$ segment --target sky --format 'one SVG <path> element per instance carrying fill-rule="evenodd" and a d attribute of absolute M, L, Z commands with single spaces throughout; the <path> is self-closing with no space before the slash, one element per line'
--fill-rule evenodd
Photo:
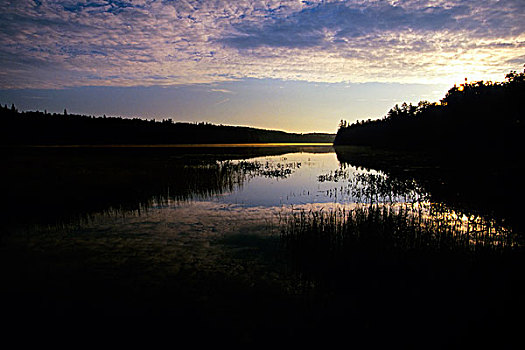
<path fill-rule="evenodd" d="M 501 81 L 510 70 L 522 71 L 525 63 L 525 0 L 403 0 L 397 1 L 375 0 L 324 1 L 224 0 L 0 0 L 0 104 L 15 104 L 19 110 L 42 110 L 85 114 L 163 119 L 171 118 L 175 121 L 205 121 L 218 124 L 243 125 L 299 132 L 335 132 L 340 120 L 376 119 L 384 116 L 393 105 L 404 102 L 439 101 L 450 87 L 461 82 L 483 80 Z"/>

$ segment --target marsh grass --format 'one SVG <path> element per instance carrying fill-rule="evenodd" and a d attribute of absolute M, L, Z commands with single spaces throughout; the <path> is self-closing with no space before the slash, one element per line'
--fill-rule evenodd
<path fill-rule="evenodd" d="M 363 344 L 400 345 L 404 348 L 446 348 L 452 345 L 471 346 L 488 342 L 496 346 L 512 343 L 519 339 L 519 323 L 513 321 L 523 310 L 522 294 L 523 237 L 496 222 L 477 216 L 469 216 L 452 211 L 445 206 L 425 203 L 395 204 L 386 203 L 364 204 L 331 210 L 296 211 L 281 219 L 281 243 L 283 251 L 313 313 L 317 315 L 318 329 L 325 334 L 351 334 Z"/>
<path fill-rule="evenodd" d="M 251 154 L 238 154 L 229 161 L 219 154 L 208 154 L 206 149 L 195 150 L 146 148 L 114 149 L 107 148 L 93 149 L 31 149 L 17 148 L 13 149 L 0 149 L 0 153 L 5 156 L 3 177 L 0 187 L 3 196 L 0 225 L 11 229 L 18 226 L 57 225 L 75 225 L 90 221 L 93 215 L 122 216 L 140 214 L 152 207 L 160 207 L 195 200 L 212 198 L 238 190 L 255 177 L 286 178 L 301 166 L 296 163 L 267 163 L 243 159 Z M 266 154 L 261 150 L 254 155 Z"/>
<path fill-rule="evenodd" d="M 331 210 L 294 211 L 281 219 L 281 243 L 296 268 L 305 275 L 315 279 L 327 277 L 335 271 L 336 274 L 356 264 L 360 265 L 364 262 L 394 264 L 409 256 L 415 261 L 419 259 L 433 259 L 437 261 L 454 256 L 471 259 L 476 257 L 501 255 L 522 248 L 521 236 L 514 233 L 496 221 L 478 216 L 458 213 L 441 204 L 434 204 L 427 202 L 395 204 L 386 203 L 360 204 L 350 207 L 341 207 Z"/>

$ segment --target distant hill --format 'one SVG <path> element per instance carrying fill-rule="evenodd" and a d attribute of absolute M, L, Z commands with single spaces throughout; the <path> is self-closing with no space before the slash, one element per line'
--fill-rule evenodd
<path fill-rule="evenodd" d="M 425 150 L 435 151 L 448 156 L 466 161 L 473 155 L 512 153 L 523 152 L 525 136 L 525 70 L 522 74 L 511 70 L 504 82 L 489 82 L 479 81 L 452 87 L 438 104 L 422 101 L 416 106 L 409 104 L 396 105 L 382 119 L 357 122 L 350 125 L 342 121 L 334 142 L 335 145 L 353 145 L 368 146 L 388 149 Z"/>
<path fill-rule="evenodd" d="M 136 118 L 131 119 L 116 117 L 97 117 L 82 115 L 68 114 L 66 110 L 61 114 L 34 111 L 18 112 L 14 105 L 10 107 L 6 106 L 0 106 L 0 144 L 7 145 L 99 145 L 138 144 L 207 144 L 230 143 L 333 143 L 335 134 L 317 133 L 302 134 L 237 126 L 216 125 L 208 123 L 184 123 L 174 122 L 170 119 L 159 121 Z"/>

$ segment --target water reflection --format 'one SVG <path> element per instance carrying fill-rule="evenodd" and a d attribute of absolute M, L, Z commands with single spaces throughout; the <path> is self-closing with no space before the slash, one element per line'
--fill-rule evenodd
<path fill-rule="evenodd" d="M 365 169 L 378 169 L 390 178 L 405 181 L 416 181 L 430 196 L 433 203 L 443 203 L 453 210 L 463 212 L 467 215 L 479 215 L 486 219 L 493 219 L 511 226 L 520 232 L 524 231 L 520 199 L 523 195 L 522 166 L 519 162 L 509 163 L 505 161 L 497 162 L 489 160 L 485 162 L 473 162 L 467 159 L 461 164 L 449 163 L 433 154 L 410 152 L 405 153 L 382 150 L 375 150 L 364 147 L 337 147 L 335 151 L 342 166 L 349 165 L 355 166 Z"/>
<path fill-rule="evenodd" d="M 436 202 L 430 192 L 417 180 L 411 176 L 398 177 L 380 172 L 372 172 L 361 169 L 357 171 L 344 161 L 339 168 L 328 173 L 319 175 L 318 180 L 324 182 L 343 183 L 339 191 L 351 196 L 355 203 L 363 204 L 358 207 L 322 213 L 303 215 L 298 223 L 295 218 L 288 223 L 289 227 L 283 231 L 297 231 L 297 227 L 308 227 L 314 224 L 310 220 L 321 220 L 335 227 L 321 227 L 321 231 L 333 231 L 332 235 L 339 236 L 338 229 L 352 229 L 355 223 L 347 223 L 347 219 L 351 221 L 357 216 L 372 220 L 369 224 L 382 226 L 395 218 L 397 226 L 386 228 L 385 236 L 401 238 L 410 249 L 433 248 L 437 249 L 454 247 L 460 249 L 477 249 L 481 246 L 496 249 L 519 246 L 523 244 L 520 233 L 516 233 L 500 218 L 480 214 L 467 208 L 458 208 L 443 202 Z M 385 230 L 385 227 L 376 227 L 375 230 Z M 381 243 L 389 240 L 382 238 Z M 394 244 L 398 247 L 402 246 L 398 243 Z"/>
<path fill-rule="evenodd" d="M 355 330 L 354 336 L 383 332 L 401 334 L 405 325 L 422 336 L 433 329 L 450 325 L 449 314 L 476 320 L 476 310 L 458 313 L 464 305 L 456 300 L 469 300 L 468 305 L 477 305 L 495 296 L 502 301 L 510 295 L 505 283 L 495 283 L 497 278 L 516 279 L 522 257 L 523 237 L 502 219 L 437 200 L 425 178 L 410 171 L 390 172 L 381 167 L 360 167 L 367 162 L 344 159 L 329 147 L 273 147 L 267 148 L 151 148 L 19 150 L 9 154 L 2 190 L 6 196 L 0 256 L 0 273 L 7 283 L 0 286 L 1 299 L 10 301 L 13 315 L 34 310 L 59 310 L 69 315 L 92 313 L 98 322 L 106 314 L 130 316 L 131 320 L 161 319 L 173 329 L 187 329 L 196 324 L 213 329 L 218 324 L 242 334 L 267 336 L 272 325 L 285 329 L 331 329 Z M 459 285 L 460 299 L 449 291 Z M 404 314 L 406 323 L 395 327 Z M 446 330 L 463 332 L 462 326 Z"/>
<path fill-rule="evenodd" d="M 413 179 L 401 179 L 387 176 L 386 174 L 380 172 L 367 170 L 357 170 L 354 167 L 350 168 L 347 164 L 343 163 L 340 168 L 327 174 L 322 174 L 318 176 L 318 182 L 344 182 L 339 191 L 352 196 L 355 202 L 372 204 L 377 203 L 383 203 L 387 202 L 391 204 L 398 203 L 410 203 L 421 202 L 429 199 L 429 195 L 421 185 Z"/>
<path fill-rule="evenodd" d="M 10 155 L 3 188 L 7 201 L 3 223 L 16 227 L 22 223 L 51 224 L 77 223 L 103 218 L 126 216 L 140 216 L 153 210 L 158 210 L 174 220 L 184 221 L 189 213 L 183 209 L 191 207 L 204 220 L 209 217 L 222 224 L 227 222 L 205 211 L 220 208 L 225 217 L 244 212 L 258 211 L 263 219 L 273 223 L 300 208 L 310 211 L 326 209 L 350 208 L 356 203 L 371 205 L 378 204 L 395 206 L 411 204 L 410 216 L 420 217 L 436 231 L 440 227 L 453 227 L 461 236 L 463 231 L 476 237 L 487 232 L 491 235 L 511 231 L 501 219 L 436 201 L 425 181 L 408 175 L 400 176 L 352 165 L 353 158 L 349 159 L 327 147 L 273 147 L 259 149 L 255 147 L 243 149 L 234 146 L 232 154 L 223 154 L 216 149 L 180 148 L 110 149 L 66 149 L 22 150 Z M 229 231 L 218 224 L 214 226 L 215 232 L 224 233 Z M 429 218 L 433 218 L 440 226 L 430 224 Z M 120 226 L 116 225 L 112 228 L 118 231 Z"/>
<path fill-rule="evenodd" d="M 255 178 L 286 178 L 301 164 L 269 163 L 250 160 L 242 161 L 261 155 L 277 155 L 300 150 L 310 152 L 328 152 L 332 148 L 323 146 L 315 147 L 275 147 L 219 148 L 131 148 L 36 148 L 2 149 L 5 168 L 0 188 L 4 196 L 4 204 L 2 225 L 15 226 L 22 224 L 49 224 L 73 221 L 101 212 L 126 212 L 141 211 L 153 205 L 170 201 L 184 201 L 203 200 L 238 191 L 245 183 Z"/>

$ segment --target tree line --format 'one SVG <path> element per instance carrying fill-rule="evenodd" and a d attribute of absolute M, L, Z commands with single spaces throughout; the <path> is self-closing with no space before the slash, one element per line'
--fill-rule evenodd
<path fill-rule="evenodd" d="M 100 117 L 74 114 L 70 114 L 65 109 L 63 113 L 52 113 L 37 111 L 18 111 L 15 106 L 0 106 L 0 144 L 9 145 L 32 145 L 133 144 L 155 144 L 238 143 L 332 143 L 335 135 L 319 133 L 303 134 L 236 126 L 217 125 L 205 122 L 189 123 L 175 122 L 171 119 L 160 120 L 135 118 L 109 117 L 104 116 Z"/>
<path fill-rule="evenodd" d="M 334 142 L 335 145 L 356 145 L 378 147 L 392 149 L 419 149 L 440 151 L 449 154 L 460 154 L 464 155 L 475 152 L 523 151 L 525 103 L 525 71 L 520 73 L 513 71 L 505 75 L 505 81 L 501 82 L 481 81 L 469 82 L 450 88 L 443 99 L 439 103 L 435 102 L 422 101 L 415 105 L 404 103 L 400 106 L 396 104 L 383 119 L 360 121 L 350 124 L 342 120 Z"/>

